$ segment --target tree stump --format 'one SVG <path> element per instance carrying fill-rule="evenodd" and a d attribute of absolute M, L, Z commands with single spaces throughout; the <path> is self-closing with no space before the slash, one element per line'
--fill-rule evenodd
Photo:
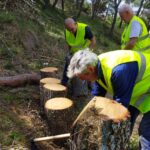
<path fill-rule="evenodd" d="M 66 97 L 67 93 L 67 88 L 65 86 L 58 84 L 45 84 L 43 87 L 43 96 L 42 100 L 43 98 L 43 102 L 42 106 L 44 106 L 47 100 L 48 100 L 52 98 L 59 97 Z"/>
<path fill-rule="evenodd" d="M 127 150 L 128 148 L 130 133 L 130 126 L 129 113 L 127 109 L 123 106 L 115 101 L 111 100 L 101 97 L 94 97 L 86 106 L 77 118 L 73 124 L 73 127 L 71 135 L 70 144 L 70 150 Z"/>
<path fill-rule="evenodd" d="M 43 78 L 50 77 L 55 77 L 53 78 L 57 77 L 58 69 L 59 68 L 53 67 L 48 67 L 40 69 L 41 79 Z"/>
<path fill-rule="evenodd" d="M 60 82 L 60 80 L 55 78 L 44 78 L 40 80 L 40 110 L 42 114 L 44 110 L 44 97 L 43 94 L 44 96 L 44 91 L 43 86 L 46 84 L 56 84 L 54 83 L 59 84 Z"/>
<path fill-rule="evenodd" d="M 62 98 L 61 97 L 57 98 L 53 98 L 48 100 L 45 104 L 46 115 L 48 119 L 49 126 L 51 134 L 54 135 L 66 133 L 68 133 L 69 130 L 70 132 L 70 126 L 72 122 L 72 118 L 71 116 L 73 113 L 73 103 L 70 99 L 66 98 Z"/>

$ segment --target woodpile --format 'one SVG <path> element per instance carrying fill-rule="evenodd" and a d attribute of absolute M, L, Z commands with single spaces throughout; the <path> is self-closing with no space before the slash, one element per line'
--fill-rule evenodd
<path fill-rule="evenodd" d="M 55 79 L 58 69 L 53 67 L 47 67 L 49 68 L 44 68 L 40 70 L 41 74 L 40 87 L 40 108 L 42 113 L 46 116 L 50 130 L 51 135 L 53 135 L 65 133 L 69 131 L 72 121 L 73 121 L 71 116 L 70 119 L 68 116 L 70 116 L 73 114 L 73 104 L 72 100 L 65 98 L 67 95 L 67 88 L 64 86 L 60 84 L 60 80 L 56 78 Z"/>
<path fill-rule="evenodd" d="M 47 84 L 51 85 L 52 84 L 59 84 L 60 82 L 60 80 L 55 78 L 49 78 L 51 77 L 47 78 L 44 78 L 40 80 L 40 110 L 42 114 L 44 112 L 44 108 L 45 102 L 46 101 L 44 97 L 45 97 L 44 90 L 44 85 Z M 54 96 L 54 91 L 53 94 Z"/>
<path fill-rule="evenodd" d="M 86 106 L 77 118 L 73 124 L 73 129 L 71 134 L 70 145 L 70 150 L 100 150 L 104 149 L 111 150 L 128 150 L 129 139 L 130 135 L 130 128 L 129 113 L 127 109 L 120 104 L 112 100 L 107 99 L 102 97 L 94 97 Z"/>
<path fill-rule="evenodd" d="M 43 105 L 47 102 L 46 101 L 52 98 L 59 97 L 66 97 L 67 93 L 67 88 L 65 86 L 58 84 L 45 84 L 43 87 L 43 96 L 42 94 L 43 98 L 42 96 L 43 102 L 42 106 L 45 106 Z"/>

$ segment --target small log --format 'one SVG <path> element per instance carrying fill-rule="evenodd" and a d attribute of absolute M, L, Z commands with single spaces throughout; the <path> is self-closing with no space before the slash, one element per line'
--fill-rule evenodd
<path fill-rule="evenodd" d="M 44 110 L 44 91 L 43 86 L 46 84 L 59 84 L 60 82 L 60 80 L 56 78 L 44 78 L 40 80 L 40 105 L 41 107 L 40 108 L 42 113 Z"/>
<path fill-rule="evenodd" d="M 45 103 L 46 115 L 48 119 L 49 126 L 51 134 L 54 135 L 66 133 L 69 131 L 70 131 L 70 126 L 72 121 L 72 117 L 71 116 L 73 113 L 73 103 L 70 99 L 66 98 L 56 97 L 58 98 L 54 98 L 50 99 Z"/>
<path fill-rule="evenodd" d="M 47 100 L 52 98 L 59 97 L 66 97 L 67 93 L 67 88 L 65 86 L 58 84 L 45 84 L 43 87 L 43 99 L 42 97 L 43 102 L 40 103 L 43 103 L 41 107 L 43 107 L 44 110 L 44 106 Z"/>
<path fill-rule="evenodd" d="M 67 134 L 63 134 L 52 136 L 41 137 L 33 139 L 34 142 L 38 142 L 42 141 L 53 140 L 64 138 L 69 138 L 70 137 L 70 133 L 65 133 Z"/>
<path fill-rule="evenodd" d="M 13 87 L 24 86 L 26 84 L 39 84 L 40 78 L 40 76 L 36 73 L 33 73 L 29 74 L 22 74 L 14 76 L 6 77 L 0 77 L 0 86 L 8 86 Z"/>
<path fill-rule="evenodd" d="M 71 133 L 70 146 L 70 150 L 104 150 L 102 149 L 109 150 L 127 150 L 128 148 L 130 133 L 130 126 L 129 113 L 127 109 L 123 106 L 115 101 L 101 97 L 94 97 L 86 106 L 77 118 L 73 124 L 73 129 Z"/>
<path fill-rule="evenodd" d="M 48 67 L 40 69 L 41 79 L 43 78 L 50 77 L 55 77 L 53 78 L 57 77 L 58 69 L 59 68 L 53 67 Z"/>

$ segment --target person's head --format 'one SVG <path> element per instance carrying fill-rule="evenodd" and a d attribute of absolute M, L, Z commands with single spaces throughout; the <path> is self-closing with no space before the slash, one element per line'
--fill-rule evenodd
<path fill-rule="evenodd" d="M 75 19 L 70 18 L 66 18 L 68 19 L 65 19 L 64 24 L 65 28 L 69 31 L 73 33 L 75 33 L 77 30 L 77 23 L 73 20 Z"/>
<path fill-rule="evenodd" d="M 126 4 L 122 4 L 124 5 L 121 5 L 118 9 L 119 14 L 121 18 L 125 23 L 129 23 L 132 18 L 134 14 L 133 15 L 133 11 L 130 5 Z"/>
<path fill-rule="evenodd" d="M 96 54 L 90 51 L 88 50 L 90 49 L 84 49 L 86 50 L 81 50 L 75 53 L 72 58 L 68 67 L 67 77 L 68 76 L 70 78 L 75 77 L 75 76 L 80 78 L 82 80 L 94 81 L 97 80 L 96 63 L 97 65 L 98 59 L 98 58 Z"/>

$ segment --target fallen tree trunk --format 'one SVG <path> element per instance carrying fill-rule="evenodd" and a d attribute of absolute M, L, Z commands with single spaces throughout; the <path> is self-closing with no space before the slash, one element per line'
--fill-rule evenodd
<path fill-rule="evenodd" d="M 70 150 L 104 150 L 102 149 L 109 150 L 127 150 L 128 148 L 130 133 L 130 128 L 129 113 L 127 109 L 120 104 L 112 100 L 107 99 L 102 97 L 94 97 L 86 106 L 77 118 L 73 124 L 73 129 L 71 133 L 70 146 Z"/>
<path fill-rule="evenodd" d="M 26 84 L 39 84 L 40 79 L 40 75 L 36 73 L 33 73 L 29 74 L 23 74 L 14 76 L 6 77 L 0 77 L 0 86 L 6 86 L 15 87 L 22 86 Z"/>

